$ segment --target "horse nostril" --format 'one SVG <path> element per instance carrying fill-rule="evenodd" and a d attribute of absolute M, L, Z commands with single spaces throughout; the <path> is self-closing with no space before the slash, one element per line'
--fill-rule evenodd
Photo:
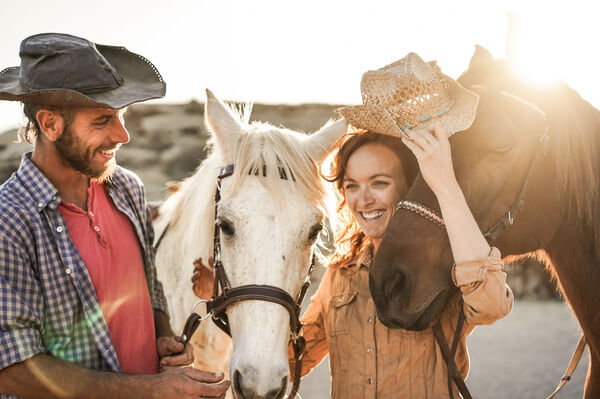
<path fill-rule="evenodd" d="M 395 264 L 393 269 L 396 273 L 389 279 L 383 288 L 385 298 L 388 303 L 393 302 L 395 307 L 400 308 L 404 307 L 407 303 L 411 292 L 411 282 L 410 275 L 406 272 L 404 268 L 396 264 Z"/>
<path fill-rule="evenodd" d="M 287 385 L 287 381 L 288 377 L 286 375 L 282 380 L 282 385 L 278 388 L 276 388 L 268 392 L 265 397 L 267 399 L 281 399 L 285 396 Z"/>
<path fill-rule="evenodd" d="M 242 376 L 238 369 L 233 374 L 232 383 L 236 398 L 243 399 L 248 399 L 253 398 L 253 393 L 250 393 L 245 390 L 242 386 Z"/>

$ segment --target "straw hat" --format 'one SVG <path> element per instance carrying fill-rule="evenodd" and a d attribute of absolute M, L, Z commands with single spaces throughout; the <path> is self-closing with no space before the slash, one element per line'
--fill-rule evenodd
<path fill-rule="evenodd" d="M 429 128 L 432 123 L 439 122 L 444 126 L 449 136 L 458 131 L 466 130 L 474 120 L 479 97 L 476 93 L 466 89 L 453 79 L 443 74 L 435 62 L 426 63 L 416 54 L 411 52 L 404 58 L 380 69 L 363 74 L 361 82 L 362 105 L 341 108 L 339 112 L 352 126 L 373 132 L 400 137 L 405 136 L 405 132 Z"/>

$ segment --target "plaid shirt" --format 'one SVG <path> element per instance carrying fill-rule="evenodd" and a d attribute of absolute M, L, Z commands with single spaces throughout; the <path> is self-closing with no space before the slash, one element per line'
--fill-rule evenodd
<path fill-rule="evenodd" d="M 61 200 L 57 190 L 30 160 L 30 153 L 22 157 L 20 168 L 0 188 L 0 370 L 15 363 L 23 361 L 39 353 L 47 353 L 90 369 L 120 371 L 116 353 L 87 269 L 71 239 L 62 215 L 56 209 Z M 152 307 L 167 313 L 167 306 L 161 285 L 157 280 L 152 244 L 154 234 L 142 184 L 138 177 L 130 171 L 117 167 L 109 185 L 109 194 L 118 209 L 130 218 L 140 242 Z M 0 398 L 8 398 L 0 393 Z"/>

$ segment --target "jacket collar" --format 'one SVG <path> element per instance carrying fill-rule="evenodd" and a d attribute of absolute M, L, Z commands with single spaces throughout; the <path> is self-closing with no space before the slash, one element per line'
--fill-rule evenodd
<path fill-rule="evenodd" d="M 362 266 L 369 268 L 371 265 L 372 259 L 373 245 L 368 245 L 360 251 L 358 255 L 354 258 L 347 261 L 343 263 L 338 266 L 342 269 L 352 270 L 356 270 Z"/>

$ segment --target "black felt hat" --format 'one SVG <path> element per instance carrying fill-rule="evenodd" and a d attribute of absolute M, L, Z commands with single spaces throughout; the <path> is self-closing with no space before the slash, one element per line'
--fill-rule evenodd
<path fill-rule="evenodd" d="M 43 33 L 28 37 L 22 41 L 20 49 L 21 65 L 4 69 L 0 73 L 0 100 L 18 101 L 35 104 L 61 106 L 108 108 L 119 109 L 134 103 L 165 96 L 166 85 L 156 67 L 143 56 L 130 52 L 123 47 L 100 45 L 72 35 L 56 33 Z"/>

